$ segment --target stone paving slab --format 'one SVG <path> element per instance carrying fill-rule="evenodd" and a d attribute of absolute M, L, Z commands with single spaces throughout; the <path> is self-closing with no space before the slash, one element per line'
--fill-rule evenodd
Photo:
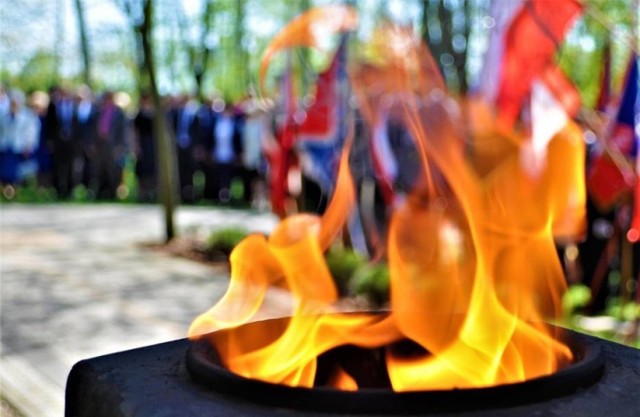
<path fill-rule="evenodd" d="M 163 241 L 163 214 L 160 206 L 111 204 L 81 205 L 65 204 L 39 205 L 2 204 L 0 210 L 0 383 L 2 395 L 26 417 L 62 417 L 64 410 L 64 391 L 67 375 L 73 364 L 82 359 L 172 340 L 184 337 L 191 321 L 196 315 L 209 308 L 225 291 L 228 277 L 225 269 L 208 266 L 141 248 L 139 243 Z M 180 207 L 175 218 L 179 233 L 204 236 L 216 227 L 241 226 L 251 230 L 269 232 L 277 220 L 269 214 L 205 207 Z"/>

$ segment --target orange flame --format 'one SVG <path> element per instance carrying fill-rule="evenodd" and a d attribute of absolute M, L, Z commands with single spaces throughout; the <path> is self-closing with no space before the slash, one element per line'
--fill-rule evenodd
<path fill-rule="evenodd" d="M 306 47 L 319 48 L 321 44 L 321 39 L 328 35 L 353 30 L 357 27 L 358 21 L 357 12 L 352 7 L 341 5 L 329 5 L 329 6 L 313 8 L 302 14 L 290 22 L 269 44 L 263 55 L 259 72 L 260 88 L 263 94 L 265 90 L 265 82 L 267 70 L 273 56 L 281 50 L 296 47 Z"/>
<path fill-rule="evenodd" d="M 393 213 L 389 226 L 387 252 L 391 284 L 390 313 L 384 316 L 369 313 L 345 314 L 337 306 L 338 292 L 322 255 L 341 231 L 356 201 L 348 160 L 348 146 L 343 153 L 335 192 L 324 216 L 298 214 L 282 221 L 268 238 L 254 234 L 239 244 L 231 256 L 231 281 L 226 294 L 214 307 L 194 320 L 189 333 L 191 338 L 208 337 L 228 369 L 246 377 L 293 386 L 313 387 L 318 355 L 337 347 L 350 344 L 367 348 L 384 347 L 406 338 L 423 347 L 423 354 L 406 357 L 386 348 L 386 365 L 394 391 L 479 387 L 516 382 L 552 373 L 572 359 L 572 352 L 557 339 L 544 320 L 558 315 L 564 279 L 554 246 L 554 236 L 579 236 L 583 231 L 585 194 L 583 180 L 584 142 L 577 127 L 570 123 L 549 144 L 546 163 L 540 175 L 532 177 L 521 163 L 526 140 L 515 133 L 498 132 L 490 111 L 480 103 L 470 101 L 462 107 L 449 97 L 429 52 L 404 29 L 387 25 L 380 45 L 381 57 L 376 64 L 362 65 L 350 75 L 366 122 L 372 123 L 380 110 L 391 99 L 396 119 L 406 126 L 421 157 L 423 168 L 414 190 Z M 260 322 L 260 326 L 241 326 L 256 320 L 270 289 L 282 289 L 292 296 L 286 320 Z M 345 390 L 358 389 L 354 378 L 339 367 L 330 379 L 332 386 Z M 284 47 L 283 35 L 268 52 Z M 299 19 L 293 27 L 302 34 L 305 30 Z"/>

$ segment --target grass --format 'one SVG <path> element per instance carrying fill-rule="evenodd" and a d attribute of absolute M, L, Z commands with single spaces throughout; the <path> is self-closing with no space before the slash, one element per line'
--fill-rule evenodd
<path fill-rule="evenodd" d="M 5 186 L 0 194 L 0 202 L 6 203 L 11 202 L 35 204 L 45 204 L 62 202 L 71 203 L 91 203 L 96 202 L 95 198 L 89 190 L 83 185 L 78 185 L 74 187 L 69 198 L 64 200 L 59 199 L 55 190 L 53 187 L 38 186 L 36 178 L 28 178 L 23 184 L 12 186 Z M 137 181 L 135 175 L 135 160 L 131 157 L 126 159 L 123 169 L 122 183 L 118 188 L 116 193 L 117 197 L 111 202 L 133 203 L 137 202 Z"/>
<path fill-rule="evenodd" d="M 572 285 L 568 290 L 563 298 L 564 317 L 560 324 L 579 332 L 585 333 L 619 343 L 625 344 L 640 349 L 640 337 L 637 328 L 640 317 L 640 304 L 633 301 L 624 302 L 618 297 L 611 297 L 603 314 L 596 316 L 587 316 L 580 312 L 589 305 L 591 297 L 590 289 L 583 285 Z"/>

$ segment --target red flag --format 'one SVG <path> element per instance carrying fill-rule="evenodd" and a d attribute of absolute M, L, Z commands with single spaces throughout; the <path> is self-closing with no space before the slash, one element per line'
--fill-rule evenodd
<path fill-rule="evenodd" d="M 528 0 L 513 21 L 507 33 L 505 40 L 501 77 L 496 98 L 496 104 L 499 110 L 499 119 L 501 124 L 508 128 L 512 127 L 518 117 L 522 106 L 529 95 L 533 79 L 539 75 L 550 62 L 556 49 L 570 26 L 579 15 L 583 6 L 578 0 Z"/>
<path fill-rule="evenodd" d="M 321 49 L 322 38 L 331 34 L 342 33 L 356 28 L 358 21 L 357 13 L 354 7 L 342 5 L 335 5 L 313 8 L 308 10 L 293 20 L 275 36 L 265 51 L 261 63 L 259 81 L 260 87 L 263 92 L 267 70 L 272 58 L 277 52 L 303 46 Z M 280 152 L 271 158 L 273 162 L 271 180 L 273 210 L 280 215 L 285 215 L 285 202 L 287 191 L 287 179 L 290 166 L 295 162 L 295 156 L 292 151 L 297 137 L 297 127 L 293 117 L 296 111 L 291 79 L 290 65 L 284 77 L 282 88 L 285 99 L 283 110 L 285 120 L 277 134 L 280 148 Z"/>
<path fill-rule="evenodd" d="M 587 185 L 591 198 L 600 209 L 605 211 L 611 209 L 625 194 L 629 193 L 634 182 L 634 172 L 621 164 L 608 153 L 604 152 L 596 156 L 591 166 L 588 174 Z"/>
<path fill-rule="evenodd" d="M 286 199 L 288 192 L 288 173 L 293 161 L 292 151 L 295 141 L 295 127 L 294 116 L 296 110 L 292 76 L 291 54 L 289 52 L 287 66 L 281 80 L 281 92 L 282 96 L 281 113 L 282 120 L 276 131 L 277 145 L 267 155 L 270 167 L 270 191 L 272 211 L 280 217 L 286 216 Z"/>
<path fill-rule="evenodd" d="M 303 155 L 305 173 L 316 182 L 324 192 L 330 195 L 335 185 L 342 150 L 348 131 L 348 106 L 350 91 L 346 63 L 348 34 L 342 34 L 339 45 L 328 68 L 317 76 L 315 102 L 308 108 L 306 118 L 299 126 L 297 132 L 297 143 L 299 152 Z"/>
<path fill-rule="evenodd" d="M 302 140 L 309 141 L 326 141 L 335 139 L 335 130 L 337 127 L 337 115 L 335 110 L 338 103 L 338 92 L 337 84 L 339 64 L 339 55 L 342 51 L 338 50 L 327 69 L 318 75 L 316 82 L 316 91 L 315 100 L 312 105 L 306 109 L 306 117 L 299 127 L 298 132 Z M 346 47 L 341 44 L 339 48 Z"/>
<path fill-rule="evenodd" d="M 605 135 L 606 151 L 602 149 L 599 154 L 595 156 L 589 173 L 588 184 L 591 197 L 598 206 L 604 209 L 610 208 L 626 195 L 632 192 L 637 175 L 632 164 L 628 164 L 637 154 L 637 130 L 639 106 L 638 93 L 638 72 L 637 59 L 633 57 L 628 71 L 623 94 L 616 113 Z M 637 219 L 640 214 L 636 214 L 633 220 Z"/>

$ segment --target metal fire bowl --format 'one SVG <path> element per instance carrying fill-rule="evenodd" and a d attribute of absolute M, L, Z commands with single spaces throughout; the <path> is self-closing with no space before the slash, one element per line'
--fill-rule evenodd
<path fill-rule="evenodd" d="M 216 350 L 204 337 L 191 345 L 186 354 L 186 363 L 189 373 L 194 381 L 218 393 L 231 396 L 246 401 L 269 406 L 307 411 L 334 413 L 390 415 L 432 412 L 459 412 L 503 408 L 539 402 L 575 393 L 595 383 L 601 378 L 604 367 L 604 360 L 601 348 L 594 340 L 574 337 L 572 332 L 562 332 L 561 337 L 574 353 L 574 362 L 551 375 L 536 378 L 517 383 L 478 388 L 462 389 L 395 392 L 388 388 L 361 388 L 356 391 L 345 391 L 324 387 L 305 388 L 293 387 L 250 379 L 234 374 L 221 365 Z M 260 326 L 261 321 L 244 326 Z"/>

